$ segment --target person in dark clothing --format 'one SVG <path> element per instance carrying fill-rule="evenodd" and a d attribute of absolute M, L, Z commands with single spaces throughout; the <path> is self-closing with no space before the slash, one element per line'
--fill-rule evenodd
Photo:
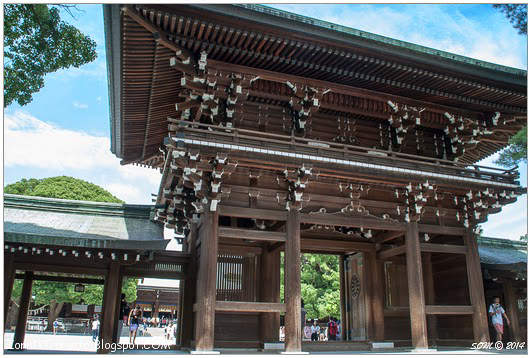
<path fill-rule="evenodd" d="M 142 322 L 143 316 L 142 310 L 141 309 L 139 305 L 137 305 L 135 309 L 130 311 L 129 316 L 128 323 L 130 328 L 129 329 L 129 333 L 130 343 L 135 344 L 136 337 L 140 322 Z"/>
<path fill-rule="evenodd" d="M 124 293 L 121 294 L 120 307 L 119 317 L 118 328 L 118 337 L 120 337 L 123 329 L 124 321 L 127 325 L 128 316 L 129 314 L 129 310 L 128 305 L 125 299 L 125 297 L 126 297 Z"/>
<path fill-rule="evenodd" d="M 331 317 L 328 323 L 328 340 L 336 340 L 337 331 L 337 324 L 334 317 Z"/>

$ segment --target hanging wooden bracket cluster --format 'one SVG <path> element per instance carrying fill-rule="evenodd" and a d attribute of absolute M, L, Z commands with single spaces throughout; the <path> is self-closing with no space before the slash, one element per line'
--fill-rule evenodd
<path fill-rule="evenodd" d="M 356 136 L 357 127 L 356 124 L 356 120 L 354 119 L 342 117 L 337 117 L 338 127 L 337 127 L 339 134 L 331 140 L 335 142 L 342 143 L 351 145 L 355 145 L 357 141 Z"/>
<path fill-rule="evenodd" d="M 437 193 L 436 185 L 430 184 L 427 179 L 426 182 L 420 183 L 409 183 L 401 193 L 397 190 L 395 191 L 397 198 L 403 196 L 405 203 L 404 214 L 403 212 L 405 222 L 419 222 L 425 211 L 425 207 L 429 198 L 436 200 L 441 199 Z M 400 216 L 402 214 L 400 206 L 397 206 L 397 212 Z"/>
<path fill-rule="evenodd" d="M 286 169 L 281 175 L 277 176 L 277 181 L 279 185 L 282 182 L 288 183 L 287 194 L 284 195 L 277 192 L 277 200 L 279 204 L 283 204 L 286 210 L 296 210 L 301 211 L 304 201 L 309 201 L 310 199 L 304 196 L 304 191 L 306 188 L 312 175 L 312 168 L 303 164 L 303 166 L 294 170 Z"/>
<path fill-rule="evenodd" d="M 231 162 L 224 153 L 219 153 L 213 158 L 203 158 L 197 149 L 186 149 L 172 146 L 168 146 L 168 153 L 171 157 L 170 168 L 173 180 L 167 182 L 163 190 L 163 195 L 167 204 L 164 208 L 159 208 L 155 215 L 155 219 L 165 222 L 167 228 L 174 228 L 177 234 L 185 234 L 189 227 L 190 221 L 199 219 L 199 215 L 206 210 L 215 211 L 222 198 L 230 194 L 230 190 L 222 188 L 221 184 L 224 177 L 231 175 L 237 166 L 237 162 Z"/>
<path fill-rule="evenodd" d="M 293 94 L 290 98 L 289 105 L 292 122 L 292 134 L 299 133 L 305 134 L 308 128 L 312 124 L 308 122 L 311 120 L 311 114 L 315 112 L 319 109 L 323 95 L 330 91 L 305 85 L 295 84 L 286 80 L 286 84 Z"/>
<path fill-rule="evenodd" d="M 391 109 L 392 114 L 390 115 L 389 120 L 390 126 L 395 129 L 396 135 L 396 145 L 393 145 L 399 150 L 404 144 L 406 136 L 408 131 L 416 126 L 421 124 L 421 114 L 426 108 L 414 107 L 397 103 L 391 101 L 387 101 L 387 103 Z"/>
<path fill-rule="evenodd" d="M 503 205 L 515 201 L 517 197 L 517 193 L 514 191 L 502 190 L 504 191 L 496 191 L 490 188 L 487 188 L 483 191 L 477 190 L 471 190 L 467 192 L 465 196 L 461 197 L 454 196 L 454 204 L 456 207 L 456 218 L 458 222 L 462 222 L 465 227 L 475 227 L 478 223 L 486 221 L 488 214 L 491 209 L 501 209 Z"/>

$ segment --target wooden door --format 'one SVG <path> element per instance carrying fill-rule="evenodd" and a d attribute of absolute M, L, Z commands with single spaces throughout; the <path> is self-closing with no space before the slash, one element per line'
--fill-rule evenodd
<path fill-rule="evenodd" d="M 347 316 L 349 320 L 347 339 L 350 340 L 367 340 L 367 313 L 366 284 L 364 279 L 364 265 L 363 254 L 359 253 L 354 255 L 349 256 L 346 261 L 346 268 L 345 273 L 347 281 Z"/>

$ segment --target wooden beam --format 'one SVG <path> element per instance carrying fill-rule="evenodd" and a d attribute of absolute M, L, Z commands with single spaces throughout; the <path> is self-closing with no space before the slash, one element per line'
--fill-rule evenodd
<path fill-rule="evenodd" d="M 225 301 L 216 301 L 216 311 L 221 312 L 286 312 L 286 305 L 282 303 L 256 302 Z"/>
<path fill-rule="evenodd" d="M 220 215 L 225 216 L 244 218 L 258 219 L 269 220 L 282 221 L 286 221 L 287 216 L 285 211 L 280 211 L 264 209 L 249 208 L 230 206 L 223 205 L 219 205 L 218 210 Z"/>
<path fill-rule="evenodd" d="M 474 310 L 472 306 L 468 305 L 426 305 L 426 314 L 431 315 L 472 315 Z"/>
<path fill-rule="evenodd" d="M 378 260 L 385 260 L 391 257 L 392 257 L 406 253 L 406 245 L 402 245 L 400 246 L 378 252 Z"/>
<path fill-rule="evenodd" d="M 205 211 L 202 215 L 201 225 L 199 229 L 200 246 L 199 269 L 198 273 L 196 303 L 197 309 L 195 316 L 195 351 L 201 352 L 208 351 L 212 351 L 214 347 L 214 322 L 215 318 L 216 284 L 218 245 L 218 222 L 219 216 L 218 212 Z"/>
<path fill-rule="evenodd" d="M 121 285 L 119 285 L 120 273 L 120 263 L 111 262 L 110 264 L 109 271 L 105 278 L 105 281 L 103 297 L 103 303 L 99 338 L 98 353 L 106 353 L 110 352 L 113 336 L 114 323 L 115 323 L 116 310 L 118 310 L 116 298 L 120 293 Z"/>
<path fill-rule="evenodd" d="M 418 224 L 419 230 L 419 232 L 424 233 L 433 234 L 448 235 L 463 236 L 466 232 L 465 228 L 461 227 L 457 227 L 443 226 L 423 224 Z"/>
<path fill-rule="evenodd" d="M 72 283 L 91 284 L 104 284 L 104 280 L 102 279 L 91 278 L 77 277 L 51 276 L 47 275 L 34 275 L 33 278 L 34 281 L 39 281 L 62 282 Z M 17 279 L 24 279 L 24 274 L 16 274 L 15 277 Z"/>
<path fill-rule="evenodd" d="M 263 241 L 282 242 L 286 242 L 286 237 L 285 233 L 272 231 L 265 231 L 245 229 L 236 228 L 228 227 L 220 227 L 218 237 L 222 238 L 245 239 L 256 241 Z"/>
<path fill-rule="evenodd" d="M 504 280 L 503 284 L 503 288 L 505 308 L 508 316 L 510 320 L 509 330 L 510 336 L 511 341 L 518 342 L 522 341 L 520 333 L 520 324 L 518 316 L 518 306 L 517 297 L 515 294 L 512 280 Z"/>
<path fill-rule="evenodd" d="M 28 313 L 28 311 L 30 304 L 32 288 L 33 280 L 33 272 L 27 270 L 24 274 L 24 279 L 20 299 L 18 317 L 14 336 L 12 348 L 16 350 L 24 350 L 24 343 Z"/>
<path fill-rule="evenodd" d="M 4 330 L 6 327 L 7 321 L 7 317 L 9 310 L 9 305 L 11 298 L 14 282 L 15 277 L 14 256 L 8 253 L 4 253 L 4 317 Z"/>
<path fill-rule="evenodd" d="M 69 266 L 46 264 L 33 263 L 27 262 L 19 262 L 15 261 L 14 265 L 16 270 L 20 270 L 25 271 L 31 270 L 37 272 L 43 271 L 44 272 L 69 273 L 74 274 L 84 274 L 102 276 L 106 274 L 107 270 L 103 268 L 86 267 L 74 266 Z"/>
<path fill-rule="evenodd" d="M 490 338 L 488 326 L 484 293 L 483 280 L 476 237 L 476 236 L 470 229 L 464 237 L 465 244 L 467 248 L 466 261 L 468 281 L 468 289 L 470 297 L 470 301 L 474 309 L 473 318 L 473 329 L 475 342 L 489 342 Z"/>
<path fill-rule="evenodd" d="M 373 243 L 365 242 L 358 242 L 342 240 L 322 239 L 318 239 L 303 238 L 301 241 L 301 250 L 306 251 L 311 251 L 316 252 L 321 250 L 322 251 L 341 253 L 354 252 L 371 252 L 375 251 L 375 246 Z"/>
<path fill-rule="evenodd" d="M 456 245 L 437 244 L 427 243 L 421 243 L 420 248 L 422 252 L 440 253 L 457 254 L 466 254 L 467 250 L 466 246 Z"/>
<path fill-rule="evenodd" d="M 418 224 L 415 222 L 410 222 L 407 226 L 405 245 L 406 251 L 408 285 L 411 329 L 412 345 L 414 349 L 426 349 L 428 348 L 426 315 L 422 267 Z"/>
<path fill-rule="evenodd" d="M 375 235 L 374 242 L 377 243 L 384 243 L 400 237 L 405 235 L 405 231 L 390 231 L 382 233 L 381 233 L 376 236 Z"/>
<path fill-rule="evenodd" d="M 301 257 L 300 259 L 301 248 L 300 231 L 301 215 L 296 209 L 292 209 L 288 211 L 286 224 L 287 234 L 287 238 L 284 257 L 285 261 L 284 267 L 285 277 L 285 301 L 286 305 L 285 322 L 285 352 L 301 352 L 302 348 L 301 305 Z"/>
<path fill-rule="evenodd" d="M 409 315 L 409 307 L 407 306 L 394 306 L 392 307 L 386 307 L 384 310 L 384 316 L 397 317 L 401 317 Z"/>
<path fill-rule="evenodd" d="M 359 217 L 351 217 L 317 213 L 319 214 L 301 214 L 300 219 L 301 223 L 315 224 L 320 225 L 332 225 L 350 227 L 361 227 L 369 229 L 388 230 L 398 230 L 400 231 L 405 229 L 405 225 L 401 223 L 396 223 L 388 221 L 371 218 Z"/>

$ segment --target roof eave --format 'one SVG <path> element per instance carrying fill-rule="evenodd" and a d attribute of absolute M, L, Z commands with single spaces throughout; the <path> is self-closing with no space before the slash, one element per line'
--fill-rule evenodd
<path fill-rule="evenodd" d="M 121 47 L 120 26 L 121 22 L 120 9 L 120 5 L 103 4 L 105 41 L 108 79 L 109 101 L 109 106 L 111 145 L 111 152 L 120 158 L 123 158 L 121 131 L 122 124 L 121 111 Z"/>
<path fill-rule="evenodd" d="M 504 66 L 414 44 L 358 30 L 295 14 L 261 5 L 253 4 L 222 5 L 216 4 L 191 4 L 190 6 L 203 10 L 225 15 L 237 17 L 246 20 L 283 28 L 287 31 L 297 31 L 306 34 L 311 37 L 318 37 L 341 42 L 409 60 L 439 67 L 448 70 L 473 75 L 494 81 L 504 82 L 512 85 L 527 86 L 527 71 L 515 68 Z M 296 19 L 288 18 L 292 14 Z"/>

